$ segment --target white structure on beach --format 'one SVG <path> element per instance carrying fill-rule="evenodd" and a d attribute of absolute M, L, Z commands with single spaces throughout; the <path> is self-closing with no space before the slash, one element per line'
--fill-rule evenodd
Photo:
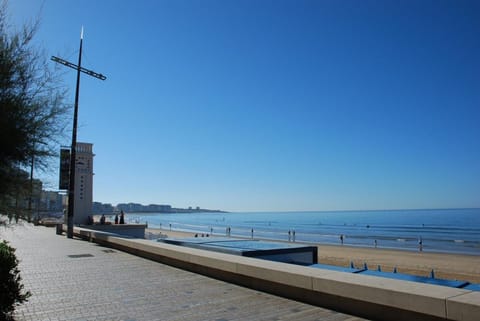
<path fill-rule="evenodd" d="M 93 193 L 93 159 L 94 155 L 92 149 L 93 144 L 77 142 L 76 147 L 75 185 L 74 192 L 75 201 L 74 202 L 74 224 L 86 224 L 88 216 L 92 215 Z"/>

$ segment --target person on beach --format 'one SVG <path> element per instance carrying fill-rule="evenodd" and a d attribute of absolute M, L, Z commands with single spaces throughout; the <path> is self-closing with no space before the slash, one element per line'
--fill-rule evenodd
<path fill-rule="evenodd" d="M 344 242 L 344 237 L 342 233 L 340 236 L 341 243 L 343 246 Z"/>
<path fill-rule="evenodd" d="M 101 217 L 100 222 L 101 225 L 104 225 L 106 221 L 106 220 L 104 213 Z"/>
<path fill-rule="evenodd" d="M 288 240 L 290 243 L 291 239 L 291 232 L 289 229 L 288 234 Z"/>
<path fill-rule="evenodd" d="M 118 214 L 115 215 L 114 223 L 117 224 L 118 224 L 119 220 Z"/>
<path fill-rule="evenodd" d="M 419 251 L 422 252 L 423 250 L 423 241 L 421 237 L 420 237 L 418 242 L 419 246 Z"/>
<path fill-rule="evenodd" d="M 120 216 L 120 219 L 119 224 L 125 224 L 124 215 L 124 213 L 122 209 Z"/>
<path fill-rule="evenodd" d="M 292 241 L 295 242 L 295 230 L 293 230 L 292 233 Z"/>
<path fill-rule="evenodd" d="M 374 247 L 377 248 L 377 241 L 375 238 L 374 243 Z"/>

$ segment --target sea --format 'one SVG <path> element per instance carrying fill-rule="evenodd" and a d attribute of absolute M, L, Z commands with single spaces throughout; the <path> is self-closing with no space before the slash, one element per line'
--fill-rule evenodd
<path fill-rule="evenodd" d="M 225 236 L 228 232 L 231 237 L 241 237 L 309 243 L 341 244 L 343 237 L 343 244 L 353 246 L 387 248 L 419 251 L 421 246 L 423 251 L 432 252 L 445 252 L 480 255 L 480 209 L 449 209 L 403 210 L 347 211 L 289 212 L 274 212 L 184 213 L 126 213 L 127 222 L 147 223 L 149 228 L 191 232 L 205 235 Z"/>

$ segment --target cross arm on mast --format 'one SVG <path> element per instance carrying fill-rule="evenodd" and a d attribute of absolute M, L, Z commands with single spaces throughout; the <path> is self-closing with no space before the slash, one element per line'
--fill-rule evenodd
<path fill-rule="evenodd" d="M 97 73 L 91 70 L 87 69 L 83 67 L 78 68 L 78 66 L 72 63 L 58 57 L 54 56 L 52 56 L 51 59 L 52 60 L 55 62 L 62 64 L 76 70 L 80 69 L 80 71 L 94 77 L 102 80 L 106 80 L 106 76 L 105 76 L 102 74 Z"/>

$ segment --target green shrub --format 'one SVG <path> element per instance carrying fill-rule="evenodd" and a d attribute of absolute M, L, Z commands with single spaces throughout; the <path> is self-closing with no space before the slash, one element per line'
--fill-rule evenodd
<path fill-rule="evenodd" d="M 21 278 L 19 274 L 20 272 L 18 268 L 18 261 L 15 253 L 15 249 L 9 246 L 7 241 L 3 241 L 0 245 L 0 320 L 10 320 L 12 312 L 14 311 L 15 306 L 28 300 L 31 295 L 30 291 L 23 292 L 23 284 L 21 284 Z"/>

